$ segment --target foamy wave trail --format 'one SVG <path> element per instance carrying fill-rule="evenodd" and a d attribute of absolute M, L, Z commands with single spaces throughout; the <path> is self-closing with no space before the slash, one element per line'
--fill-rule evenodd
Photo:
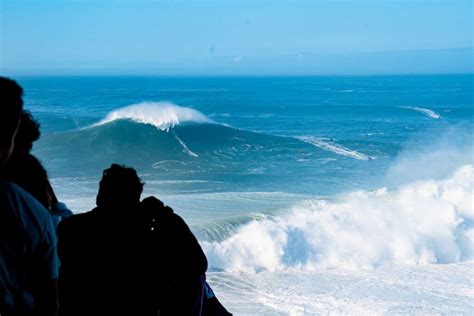
<path fill-rule="evenodd" d="M 360 160 L 368 160 L 375 159 L 372 157 L 348 148 L 334 142 L 321 138 L 317 138 L 309 136 L 296 137 L 302 141 L 315 146 L 324 150 L 332 152 L 336 154 Z"/>
<path fill-rule="evenodd" d="M 310 200 L 295 206 L 288 215 L 251 222 L 243 226 L 225 240 L 220 242 L 201 242 L 209 260 L 211 269 L 252 272 L 263 270 L 274 271 L 292 269 L 302 269 L 337 268 L 349 269 L 372 268 L 383 263 L 410 264 L 437 263 L 448 263 L 474 259 L 474 218 L 473 201 L 474 169 L 472 165 L 466 165 L 461 167 L 448 178 L 438 181 L 431 180 L 411 183 L 395 190 L 383 188 L 375 191 L 356 191 L 340 197 L 337 202 L 324 200 Z"/>
<path fill-rule="evenodd" d="M 416 111 L 422 113 L 427 116 L 434 119 L 440 119 L 441 117 L 439 114 L 434 111 L 430 109 L 418 107 L 404 106 L 405 107 L 400 107 L 402 108 L 411 110 Z"/>
<path fill-rule="evenodd" d="M 197 154 L 190 150 L 186 144 L 177 136 L 175 134 L 175 138 L 183 148 L 187 154 L 193 157 L 200 157 Z"/>
<path fill-rule="evenodd" d="M 152 125 L 161 130 L 167 130 L 183 123 L 215 123 L 215 122 L 200 112 L 192 108 L 179 106 L 169 102 L 141 102 L 141 103 L 130 105 L 111 112 L 102 120 L 94 126 L 103 125 L 118 120 L 129 120 L 139 123 Z"/>

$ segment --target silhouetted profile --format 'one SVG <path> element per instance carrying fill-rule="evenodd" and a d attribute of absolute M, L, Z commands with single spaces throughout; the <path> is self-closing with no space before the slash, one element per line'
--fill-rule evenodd
<path fill-rule="evenodd" d="M 220 302 L 217 298 L 215 294 L 207 282 L 206 282 L 205 286 L 203 306 L 202 309 L 202 315 L 205 316 L 232 316 L 232 314 L 225 309 L 225 308 Z"/>
<path fill-rule="evenodd" d="M 60 275 L 60 315 L 113 315 L 117 313 L 124 315 L 199 315 L 201 311 L 207 262 L 206 258 L 196 239 L 183 220 L 156 198 L 149 197 L 140 202 L 143 185 L 134 169 L 114 165 L 104 171 L 96 201 L 97 207 L 89 212 L 72 216 L 63 220 L 59 225 L 59 254 L 61 262 Z"/>
<path fill-rule="evenodd" d="M 56 225 L 62 218 L 72 215 L 72 212 L 62 203 L 58 201 L 48 178 L 47 172 L 37 158 L 30 153 L 34 142 L 39 139 L 40 135 L 39 123 L 35 121 L 30 112 L 24 110 L 21 114 L 19 127 L 15 139 L 15 147 L 5 169 L 4 176 L 9 180 L 17 184 L 34 197 L 53 215 L 53 219 Z"/>
<path fill-rule="evenodd" d="M 5 166 L 14 148 L 14 140 L 18 127 L 23 106 L 22 89 L 17 83 L 9 79 L 0 77 L 0 315 L 4 316 L 15 315 L 57 315 L 57 288 L 58 266 L 55 228 L 51 217 L 47 210 L 34 198 L 18 186 L 6 180 L 4 174 L 9 169 Z"/>

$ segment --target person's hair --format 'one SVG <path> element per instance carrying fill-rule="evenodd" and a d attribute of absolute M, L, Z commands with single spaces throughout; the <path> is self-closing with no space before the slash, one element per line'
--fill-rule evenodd
<path fill-rule="evenodd" d="M 40 124 L 35 120 L 30 112 L 26 110 L 23 110 L 20 116 L 20 124 L 17 133 L 15 137 L 15 147 L 14 152 L 22 152 L 26 153 L 30 151 L 32 147 L 34 142 L 39 139 L 41 134 L 40 131 Z"/>
<path fill-rule="evenodd" d="M 116 164 L 112 164 L 110 168 L 104 170 L 102 178 L 99 187 L 99 192 L 97 196 L 97 206 L 102 207 L 128 207 L 133 206 L 139 203 L 144 184 L 139 177 L 135 169 Z"/>
<path fill-rule="evenodd" d="M 23 89 L 14 81 L 8 78 L 0 77 L 0 99 L 1 103 L 0 110 L 0 129 L 4 132 L 5 127 L 13 125 L 16 126 L 20 117 L 23 107 L 23 101 L 22 97 L 23 93 Z"/>
<path fill-rule="evenodd" d="M 0 166 L 1 168 L 10 155 L 12 149 L 13 139 L 18 126 L 19 120 L 23 107 L 23 101 L 22 97 L 23 93 L 23 89 L 14 81 L 4 77 L 0 77 Z"/>

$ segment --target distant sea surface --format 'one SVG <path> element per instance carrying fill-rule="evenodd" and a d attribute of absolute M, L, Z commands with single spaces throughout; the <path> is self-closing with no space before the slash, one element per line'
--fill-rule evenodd
<path fill-rule="evenodd" d="M 473 75 L 428 76 L 318 77 L 26 77 L 18 79 L 25 89 L 25 105 L 41 123 L 42 138 L 34 145 L 34 152 L 46 166 L 58 197 L 77 213 L 93 209 L 101 171 L 115 162 L 136 168 L 145 182 L 145 195 L 156 195 L 187 220 L 209 258 L 209 279 L 219 297 L 238 314 L 300 314 L 330 311 L 358 312 L 359 304 L 348 305 L 325 298 L 307 280 L 321 281 L 321 271 L 363 271 L 381 266 L 396 267 L 400 264 L 449 264 L 462 266 L 473 258 L 474 233 L 473 186 Z M 456 300 L 433 300 L 441 309 L 419 309 L 423 312 L 464 311 L 461 307 L 472 308 L 471 294 Z M 382 299 L 372 301 L 373 312 L 390 312 Z M 412 312 L 403 304 L 393 312 Z M 343 286 L 347 280 L 338 275 L 334 278 Z M 308 298 L 297 302 L 297 297 Z"/>

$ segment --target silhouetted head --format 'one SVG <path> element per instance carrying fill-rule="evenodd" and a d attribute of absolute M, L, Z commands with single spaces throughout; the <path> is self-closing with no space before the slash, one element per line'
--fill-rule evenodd
<path fill-rule="evenodd" d="M 99 190 L 96 201 L 98 207 L 121 209 L 127 209 L 135 207 L 140 201 L 140 196 L 142 192 L 144 184 L 138 176 L 135 169 L 113 164 L 109 169 L 104 170 L 102 179 L 100 180 Z"/>
<path fill-rule="evenodd" d="M 20 117 L 23 107 L 23 101 L 22 97 L 23 91 L 21 87 L 14 81 L 4 77 L 0 77 L 0 168 L 4 166 L 10 155 L 13 149 L 15 135 L 17 131 Z"/>
<path fill-rule="evenodd" d="M 34 142 L 39 139 L 40 135 L 40 125 L 33 117 L 29 111 L 23 110 L 20 117 L 20 122 L 17 133 L 15 138 L 15 142 L 14 153 L 26 154 L 30 152 Z"/>

